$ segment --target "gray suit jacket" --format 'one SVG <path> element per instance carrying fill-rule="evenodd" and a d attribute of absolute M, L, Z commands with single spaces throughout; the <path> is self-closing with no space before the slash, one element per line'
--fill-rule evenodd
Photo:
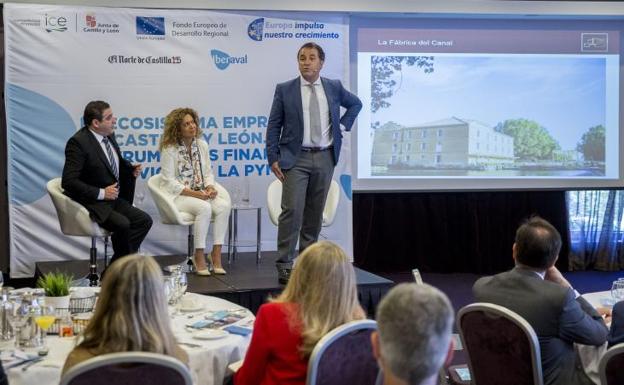
<path fill-rule="evenodd" d="M 300 77 L 277 85 L 268 122 L 266 144 L 269 166 L 278 160 L 281 169 L 289 169 L 293 167 L 299 155 L 303 139 L 303 114 Z M 338 162 L 341 147 L 342 135 L 340 128 L 341 123 L 349 132 L 362 106 L 360 99 L 345 89 L 339 80 L 334 80 L 321 77 L 324 90 L 328 102 L 333 140 L 334 165 Z M 340 111 L 341 106 L 347 108 L 341 118 Z"/>
<path fill-rule="evenodd" d="M 599 346 L 606 342 L 608 331 L 601 317 L 589 303 L 581 297 L 575 300 L 573 291 L 552 282 L 543 280 L 532 271 L 516 267 L 512 270 L 493 276 L 479 279 L 472 288 L 476 301 L 493 303 L 507 308 L 519 314 L 533 327 L 539 339 L 544 380 L 544 385 L 564 385 L 593 384 L 585 374 L 574 350 L 573 343 Z"/>

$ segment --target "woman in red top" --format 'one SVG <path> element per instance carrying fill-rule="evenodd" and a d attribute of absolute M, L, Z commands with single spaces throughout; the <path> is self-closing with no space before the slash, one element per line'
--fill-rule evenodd
<path fill-rule="evenodd" d="M 260 307 L 255 322 L 251 342 L 242 366 L 234 377 L 235 385 L 268 384 L 305 384 L 309 357 L 316 343 L 331 330 L 347 322 L 366 317 L 358 301 L 354 269 L 343 250 L 334 243 L 323 241 L 311 245 L 299 256 L 287 286 L 278 298 Z"/>

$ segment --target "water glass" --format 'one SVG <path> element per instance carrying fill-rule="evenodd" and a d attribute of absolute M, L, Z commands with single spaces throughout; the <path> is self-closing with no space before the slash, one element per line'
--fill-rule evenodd
<path fill-rule="evenodd" d="M 613 282 L 611 292 L 613 299 L 617 302 L 624 300 L 624 279 L 619 279 Z"/>
<path fill-rule="evenodd" d="M 7 314 L 8 320 L 13 330 L 15 338 L 15 347 L 20 349 L 19 343 L 21 331 L 26 324 L 28 320 L 30 313 L 30 308 L 27 304 L 22 305 L 21 300 L 19 301 L 10 301 L 10 306 L 7 310 Z"/>
<path fill-rule="evenodd" d="M 230 192 L 231 199 L 233 207 L 239 207 L 241 202 L 241 192 L 240 188 L 236 185 L 234 186 L 233 186 Z"/>
<path fill-rule="evenodd" d="M 135 193 L 135 206 L 138 208 L 142 208 L 142 205 L 145 198 L 145 191 L 142 189 L 138 189 Z"/>
<path fill-rule="evenodd" d="M 164 283 L 163 288 L 164 286 L 165 297 L 170 305 L 173 305 L 175 300 L 175 283 L 174 278 L 171 274 L 170 276 L 166 276 L 164 279 Z"/>
<path fill-rule="evenodd" d="M 176 301 L 180 299 L 185 293 L 187 289 L 188 285 L 188 281 L 186 273 L 182 272 L 181 270 L 178 274 L 176 282 L 177 286 L 176 287 L 177 293 L 176 298 L 177 296 Z"/>

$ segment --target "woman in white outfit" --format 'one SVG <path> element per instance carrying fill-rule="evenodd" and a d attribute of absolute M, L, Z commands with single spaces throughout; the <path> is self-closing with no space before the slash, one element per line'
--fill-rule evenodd
<path fill-rule="evenodd" d="M 215 179 L 211 167 L 207 143 L 201 139 L 198 116 L 195 110 L 188 108 L 178 108 L 170 112 L 165 119 L 165 128 L 160 142 L 162 186 L 167 192 L 175 196 L 174 203 L 181 211 L 189 213 L 195 216 L 194 228 L 195 249 L 194 262 L 198 275 L 208 276 L 210 273 L 207 267 L 204 252 L 209 224 L 214 217 L 212 260 L 214 274 L 226 274 L 221 262 L 221 251 L 224 240 L 231 208 L 231 201 L 226 192 L 219 194 L 215 186 Z"/>

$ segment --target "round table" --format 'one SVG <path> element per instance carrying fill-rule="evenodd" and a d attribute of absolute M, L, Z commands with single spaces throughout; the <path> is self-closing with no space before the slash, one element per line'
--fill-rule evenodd
<path fill-rule="evenodd" d="M 233 311 L 243 309 L 238 305 L 219 298 L 190 293 L 184 295 L 201 305 L 202 309 L 195 312 L 183 312 L 170 310 L 173 314 L 171 318 L 174 335 L 189 356 L 189 366 L 195 383 L 203 385 L 221 385 L 225 377 L 228 365 L 239 360 L 243 359 L 250 341 L 250 336 L 244 336 L 230 334 L 223 338 L 215 340 L 199 340 L 194 338 L 193 334 L 198 332 L 189 329 L 187 325 L 201 319 L 209 312 L 222 310 Z M 48 335 L 49 353 L 44 359 L 23 370 L 25 364 L 6 370 L 10 385 L 28 385 L 57 384 L 60 380 L 61 371 L 67 356 L 76 344 L 77 337 L 61 338 L 57 336 Z M 0 342 L 0 350 L 13 348 L 13 341 Z M 247 310 L 247 317 L 237 323 L 250 324 L 253 320 L 253 315 Z M 199 346 L 189 346 L 185 343 Z"/>

